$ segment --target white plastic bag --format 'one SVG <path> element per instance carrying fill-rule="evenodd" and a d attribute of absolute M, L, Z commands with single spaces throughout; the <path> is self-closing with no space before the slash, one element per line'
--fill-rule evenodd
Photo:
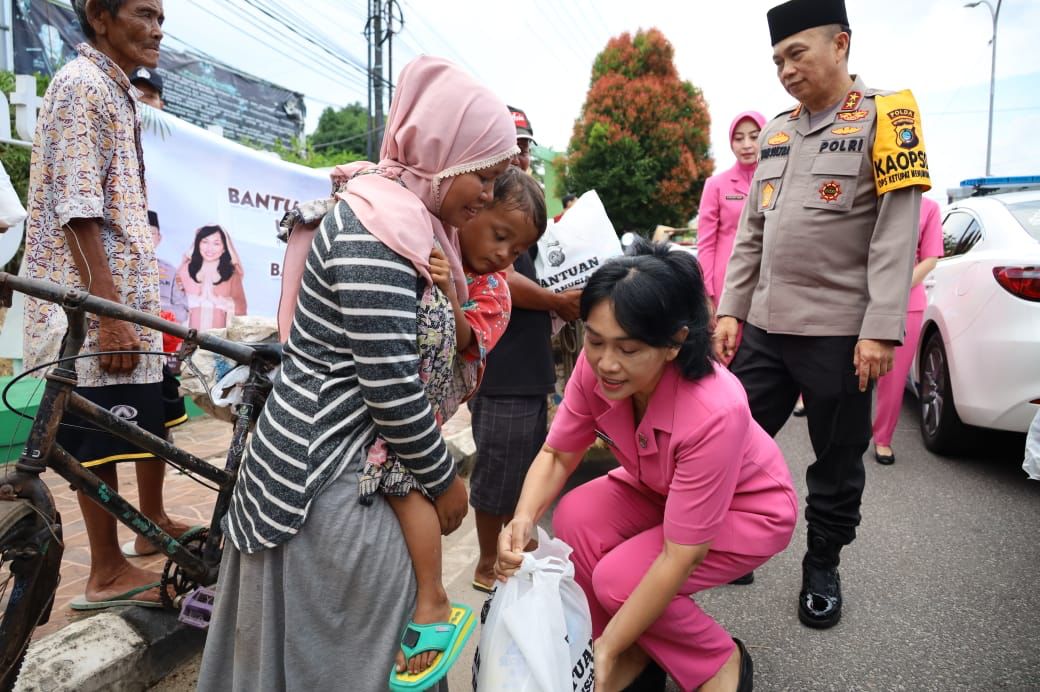
<path fill-rule="evenodd" d="M 574 567 L 569 558 L 572 548 L 559 539 L 551 538 L 539 527 L 537 550 L 525 554 L 520 571 L 504 583 L 500 583 L 485 604 L 481 614 L 482 630 L 473 665 L 473 684 L 475 692 L 591 692 L 594 686 L 591 618 L 585 594 L 574 580 Z"/>
<path fill-rule="evenodd" d="M 566 212 L 560 221 L 549 226 L 538 243 L 538 253 L 535 263 L 536 276 L 543 287 L 556 292 L 583 287 L 592 273 L 608 259 L 622 254 L 622 247 L 612 224 L 596 192 L 591 190 L 582 195 Z"/>
<path fill-rule="evenodd" d="M 1027 434 L 1025 449 L 1025 457 L 1023 465 L 1023 469 L 1032 480 L 1040 480 L 1040 411 L 1039 409 L 1033 419 Z"/>
<path fill-rule="evenodd" d="M 227 357 L 200 349 L 190 357 L 190 365 L 186 362 L 182 367 L 182 376 L 180 382 L 180 392 L 182 396 L 190 396 L 195 404 L 205 412 L 218 419 L 230 422 L 234 420 L 233 404 L 241 402 L 241 385 L 248 373 L 248 369 Z M 235 341 L 246 343 L 260 343 L 276 341 L 278 335 L 277 324 L 273 318 L 253 316 L 232 316 L 226 328 L 207 330 L 209 334 Z M 237 367 L 243 367 L 244 371 L 235 372 Z"/>
<path fill-rule="evenodd" d="M 0 234 L 20 223 L 26 218 L 27 214 L 19 199 L 8 174 L 1 163 L 0 166 Z"/>

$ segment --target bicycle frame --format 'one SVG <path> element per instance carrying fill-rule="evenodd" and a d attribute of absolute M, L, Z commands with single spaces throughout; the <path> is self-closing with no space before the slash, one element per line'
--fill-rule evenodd
<path fill-rule="evenodd" d="M 47 374 L 45 390 L 23 452 L 16 465 L 14 494 L 24 498 L 23 492 L 33 493 L 27 486 L 39 483 L 39 475 L 48 468 L 52 469 L 138 535 L 143 536 L 180 567 L 191 580 L 204 585 L 215 583 L 219 566 L 221 532 L 220 521 L 228 507 L 253 410 L 262 404 L 265 385 L 260 369 L 269 365 L 254 348 L 208 335 L 111 301 L 98 298 L 78 289 L 68 289 L 49 282 L 16 277 L 0 272 L 0 301 L 8 304 L 11 289 L 60 304 L 68 317 L 69 328 L 62 349 L 62 359 L 78 355 L 86 335 L 85 312 L 107 316 L 143 325 L 184 339 L 183 353 L 199 347 L 223 355 L 250 367 L 250 377 L 245 387 L 245 402 L 239 406 L 231 446 L 223 469 L 208 463 L 134 424 L 124 420 L 74 392 L 77 381 L 73 361 L 64 361 Z M 136 445 L 177 468 L 189 471 L 214 483 L 219 490 L 213 518 L 201 558 L 188 551 L 178 540 L 166 533 L 56 443 L 55 439 L 64 411 L 71 412 L 107 431 Z"/>

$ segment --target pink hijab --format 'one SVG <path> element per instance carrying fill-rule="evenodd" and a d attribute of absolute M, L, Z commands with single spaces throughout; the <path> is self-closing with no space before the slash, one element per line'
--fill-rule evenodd
<path fill-rule="evenodd" d="M 758 126 L 759 132 L 763 129 L 766 123 L 765 117 L 760 113 L 756 111 L 746 111 L 737 115 L 731 122 L 729 129 L 729 141 L 732 145 L 735 129 L 743 120 L 751 120 Z M 741 163 L 739 159 L 731 170 L 735 171 L 744 181 L 749 186 L 754 173 L 757 167 L 757 162 L 750 164 Z"/>
<path fill-rule="evenodd" d="M 450 262 L 458 296 L 466 296 L 466 286 L 457 239 L 457 229 L 442 223 L 438 216 L 444 198 L 457 175 L 493 167 L 517 153 L 515 125 L 505 103 L 453 63 L 441 58 L 425 56 L 413 60 L 402 70 L 388 116 L 378 164 L 357 162 L 334 168 L 331 175 L 337 190 L 335 197 L 346 202 L 369 231 L 391 249 L 411 261 L 420 275 L 430 282 L 429 257 L 436 240 Z M 281 339 L 288 337 L 306 259 L 314 232 L 298 229 L 290 236 L 284 264 L 283 285 L 278 317 Z M 356 175 L 368 169 L 378 169 L 377 173 Z"/>

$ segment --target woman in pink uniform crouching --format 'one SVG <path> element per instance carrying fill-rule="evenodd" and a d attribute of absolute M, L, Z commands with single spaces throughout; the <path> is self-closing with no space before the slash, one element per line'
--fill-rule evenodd
<path fill-rule="evenodd" d="M 708 306 L 700 270 L 691 255 L 641 243 L 633 255 L 612 259 L 593 275 L 581 298 L 586 340 L 545 443 L 528 472 L 515 514 L 500 536 L 497 568 L 502 579 L 517 571 L 537 520 L 548 510 L 596 437 L 605 441 L 620 462 L 620 467 L 567 493 L 553 513 L 554 534 L 572 546 L 576 578 L 588 597 L 593 619 L 596 690 L 621 690 L 634 681 L 652 658 L 685 690 L 751 690 L 752 664 L 746 649 L 698 606 L 690 595 L 728 582 L 760 566 L 788 545 L 796 523 L 797 501 L 787 466 L 776 443 L 753 421 L 741 382 L 711 356 Z"/>

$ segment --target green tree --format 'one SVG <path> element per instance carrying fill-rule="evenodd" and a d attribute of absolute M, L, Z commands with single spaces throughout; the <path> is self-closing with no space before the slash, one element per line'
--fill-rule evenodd
<path fill-rule="evenodd" d="M 337 110 L 328 106 L 322 113 L 316 130 L 308 139 L 308 145 L 317 153 L 323 156 L 338 154 L 353 154 L 357 157 L 363 157 L 366 150 L 368 123 L 367 109 L 358 102 Z"/>
<path fill-rule="evenodd" d="M 711 175 L 715 165 L 709 154 L 709 113 L 701 92 L 689 82 L 680 79 L 673 62 L 674 48 L 658 29 L 637 32 L 634 37 L 627 33 L 610 40 L 593 64 L 591 83 L 581 115 L 575 125 L 567 156 L 563 161 L 559 190 L 580 193 L 595 188 L 617 230 L 651 230 L 658 224 L 685 226 L 697 207 L 705 178 Z"/>

